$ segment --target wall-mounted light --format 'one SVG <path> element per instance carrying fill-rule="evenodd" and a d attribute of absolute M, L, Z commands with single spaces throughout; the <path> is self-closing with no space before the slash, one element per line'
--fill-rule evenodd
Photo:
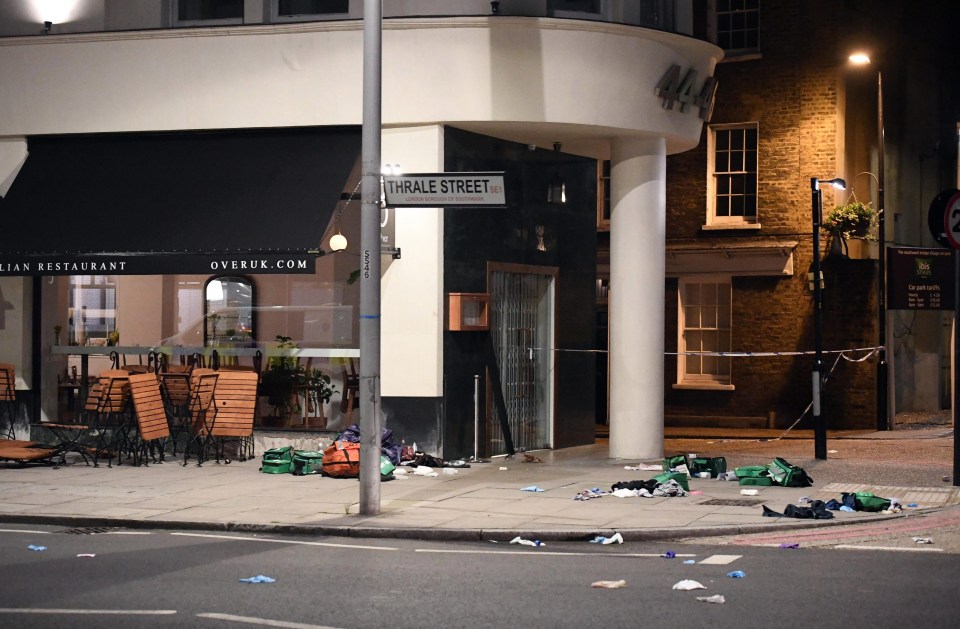
<path fill-rule="evenodd" d="M 53 24 L 51 21 L 44 21 L 43 26 L 44 24 L 43 32 L 48 35 L 51 31 Z"/>
<path fill-rule="evenodd" d="M 558 172 L 555 171 L 553 176 L 548 184 L 548 189 L 547 202 L 553 204 L 565 204 L 566 200 L 565 181 Z M 562 145 L 560 142 L 553 142 L 554 153 L 559 156 Z"/>

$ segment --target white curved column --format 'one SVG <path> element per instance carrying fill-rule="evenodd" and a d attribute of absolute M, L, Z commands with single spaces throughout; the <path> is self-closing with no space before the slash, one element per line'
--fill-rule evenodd
<path fill-rule="evenodd" d="M 665 215 L 666 141 L 662 138 L 615 139 L 611 153 L 610 296 L 610 433 L 609 449 L 611 457 L 635 459 L 661 458 L 663 453 L 665 272 Z"/>

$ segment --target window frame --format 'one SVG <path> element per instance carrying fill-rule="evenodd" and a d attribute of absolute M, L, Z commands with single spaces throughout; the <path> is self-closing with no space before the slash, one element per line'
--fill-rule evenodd
<path fill-rule="evenodd" d="M 718 351 L 731 351 L 733 324 L 733 295 L 732 276 L 727 274 L 711 274 L 707 275 L 686 275 L 678 278 L 678 303 L 677 378 L 673 388 L 688 389 L 736 390 L 732 379 L 732 359 L 728 357 L 715 357 L 718 364 L 726 363 L 726 375 L 717 369 L 709 373 L 687 374 L 688 357 L 686 352 L 699 350 L 688 350 L 687 339 L 688 330 L 715 331 L 719 334 L 726 334 L 726 350 L 722 343 L 718 343 L 719 347 Z M 695 328 L 687 328 L 687 307 L 701 307 L 706 304 L 688 304 L 687 287 L 692 284 L 710 284 L 725 288 L 728 293 L 728 328 L 720 327 L 719 309 L 723 304 L 712 304 L 718 309 L 714 327 L 700 325 Z"/>
<path fill-rule="evenodd" d="M 759 57 L 761 49 L 760 35 L 761 27 L 760 22 L 761 0 L 756 0 L 756 8 L 722 11 L 718 10 L 718 3 L 722 0 L 709 0 L 708 21 L 709 40 L 724 50 L 726 60 L 741 59 L 745 57 L 754 58 Z M 755 29 L 742 29 L 746 31 L 756 31 L 756 45 L 737 48 L 730 47 L 726 48 L 720 44 L 719 15 L 724 14 L 737 14 L 755 13 L 757 17 L 757 23 Z M 723 32 L 730 33 L 735 32 L 732 28 Z M 754 0 L 739 0 L 741 2 L 751 2 Z M 737 0 L 727 0 L 733 2 Z"/>
<path fill-rule="evenodd" d="M 759 138 L 759 124 L 754 122 L 707 125 L 707 204 L 705 229 L 760 229 L 759 167 L 760 163 Z M 753 130 L 756 137 L 754 150 L 756 154 L 755 167 L 752 171 L 746 169 L 746 159 L 741 170 L 721 170 L 720 175 L 730 177 L 738 175 L 748 176 L 752 174 L 754 178 L 753 196 L 755 199 L 753 215 L 717 215 L 718 199 L 717 142 L 717 132 L 728 132 L 735 130 Z M 742 151 L 745 156 L 750 149 L 745 145 Z M 728 193 L 731 199 L 735 197 L 732 193 Z M 749 196 L 746 190 L 742 196 Z"/>
<path fill-rule="evenodd" d="M 352 15 L 351 11 L 354 0 L 348 0 L 347 12 L 311 13 L 307 13 L 291 15 L 280 15 L 279 10 L 280 0 L 269 0 L 266 4 L 266 8 L 269 13 L 266 17 L 267 21 L 273 23 L 307 22 L 312 21 L 338 20 L 349 19 Z"/>
<path fill-rule="evenodd" d="M 232 18 L 208 19 L 186 20 L 181 20 L 179 14 L 179 0 L 169 0 L 169 5 L 170 23 L 175 27 L 180 27 L 185 28 L 203 26 L 217 26 L 240 25 L 245 24 L 246 10 L 245 3 L 241 2 L 241 13 L 240 17 Z"/>

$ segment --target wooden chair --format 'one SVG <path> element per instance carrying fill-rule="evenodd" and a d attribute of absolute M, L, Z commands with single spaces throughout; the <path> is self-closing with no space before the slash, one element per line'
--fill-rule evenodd
<path fill-rule="evenodd" d="M 66 453 L 73 452 L 80 454 L 85 463 L 89 464 L 87 456 L 92 454 L 94 466 L 99 467 L 99 459 L 106 455 L 108 462 L 108 467 L 112 467 L 112 459 L 115 454 L 118 458 L 118 465 L 122 460 L 123 454 L 130 446 L 129 428 L 129 373 L 121 370 L 106 370 L 100 374 L 99 379 L 90 390 L 79 423 L 48 423 L 42 424 L 51 431 L 57 440 L 57 447 L 61 456 L 57 467 L 66 463 Z"/>
<path fill-rule="evenodd" d="M 175 457 L 181 433 L 190 426 L 190 414 L 188 409 L 190 397 L 190 372 L 174 371 L 167 371 L 159 373 L 159 381 L 169 428 L 171 434 L 172 452 Z"/>
<path fill-rule="evenodd" d="M 16 398 L 16 387 L 15 370 L 14 365 L 7 363 L 0 363 L 0 412 L 6 419 L 6 425 L 4 432 L 7 439 L 11 440 L 15 440 Z"/>
<path fill-rule="evenodd" d="M 164 402 L 161 394 L 160 383 L 155 374 L 151 373 L 131 375 L 129 379 L 130 393 L 136 418 L 133 453 L 135 465 L 146 464 L 147 456 L 151 455 L 155 462 L 162 462 L 165 443 L 170 434 Z"/>
<path fill-rule="evenodd" d="M 215 420 L 211 429 L 211 435 L 215 442 L 217 463 L 222 457 L 229 463 L 224 454 L 225 444 L 229 442 L 237 442 L 237 456 L 242 462 L 254 456 L 253 427 L 257 403 L 258 374 L 248 370 L 225 370 L 221 367 L 216 384 L 215 405 L 216 411 Z"/>
<path fill-rule="evenodd" d="M 191 448 L 195 444 L 198 448 L 198 466 L 202 465 L 205 458 L 207 448 L 212 442 L 211 430 L 215 422 L 216 410 L 214 399 L 219 373 L 209 368 L 194 368 L 190 375 L 190 394 L 187 406 L 187 410 L 191 427 L 191 436 L 185 449 L 183 466 L 187 464 Z"/>

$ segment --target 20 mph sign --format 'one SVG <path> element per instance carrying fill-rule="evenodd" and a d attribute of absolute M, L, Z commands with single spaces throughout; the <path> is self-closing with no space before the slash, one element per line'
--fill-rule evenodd
<path fill-rule="evenodd" d="M 947 203 L 946 210 L 944 214 L 944 230 L 950 245 L 955 249 L 960 249 L 960 191 L 951 197 Z"/>

